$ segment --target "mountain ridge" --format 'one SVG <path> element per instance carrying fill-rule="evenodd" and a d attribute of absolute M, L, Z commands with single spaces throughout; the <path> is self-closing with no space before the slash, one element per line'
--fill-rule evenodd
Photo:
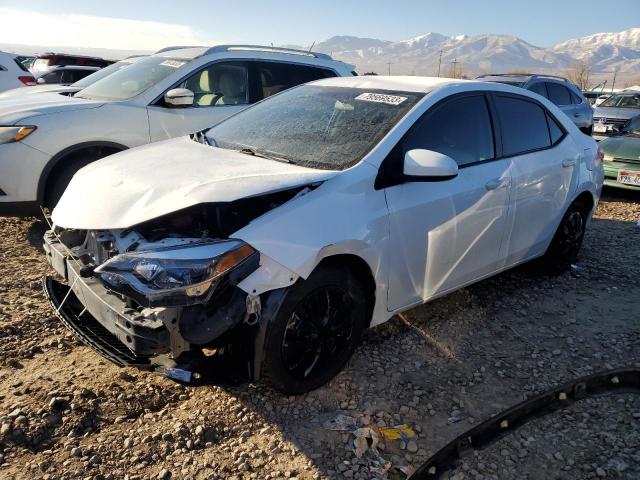
<path fill-rule="evenodd" d="M 453 68 L 458 68 L 462 71 L 476 73 L 501 72 L 516 70 L 534 70 L 544 72 L 566 70 L 582 60 L 588 62 L 594 73 L 611 72 L 615 69 L 622 73 L 640 73 L 640 28 L 633 28 L 622 31 L 598 33 L 564 41 L 550 47 L 538 47 L 514 35 L 500 34 L 488 34 L 447 36 L 436 32 L 432 32 L 396 42 L 385 40 L 344 35 L 332 37 L 315 45 L 312 50 L 330 54 L 336 58 L 356 65 L 359 71 L 395 72 L 401 74 L 432 75 L 437 72 L 438 64 L 445 73 Z"/>

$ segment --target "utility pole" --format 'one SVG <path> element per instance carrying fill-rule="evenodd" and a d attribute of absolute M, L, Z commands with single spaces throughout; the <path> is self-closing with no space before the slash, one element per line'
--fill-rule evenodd
<path fill-rule="evenodd" d="M 388 68 L 388 74 L 390 77 L 391 73 L 391 64 L 392 64 L 391 62 L 387 62 Z"/>
<path fill-rule="evenodd" d="M 451 62 L 452 64 L 452 78 L 456 78 L 456 67 L 459 62 L 458 62 L 456 58 L 453 58 L 455 59 Z"/>
<path fill-rule="evenodd" d="M 440 50 L 439 55 L 438 71 L 438 75 L 436 76 L 440 77 L 441 69 L 441 65 L 443 50 Z"/>

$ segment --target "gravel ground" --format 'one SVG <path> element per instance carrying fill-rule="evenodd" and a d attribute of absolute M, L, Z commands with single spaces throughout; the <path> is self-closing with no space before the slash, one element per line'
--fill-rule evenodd
<path fill-rule="evenodd" d="M 40 277 L 48 271 L 39 244 L 45 225 L 34 219 L 0 219 L 0 478 L 87 478 L 92 479 L 209 478 L 322 478 L 401 479 L 449 441 L 475 424 L 527 397 L 574 378 L 610 368 L 640 366 L 640 227 L 640 194 L 607 192 L 587 233 L 583 250 L 575 270 L 555 277 L 542 277 L 525 265 L 408 312 L 369 332 L 347 368 L 326 386 L 306 395 L 286 398 L 263 385 L 184 387 L 159 376 L 114 366 L 72 338 L 53 315 L 41 291 Z M 640 477 L 640 401 L 628 394 L 588 399 L 558 413 L 534 421 L 488 449 L 477 453 L 449 476 L 458 479 L 515 478 L 636 478 Z M 417 434 L 402 441 L 380 437 L 380 427 L 407 423 Z M 348 431 L 331 430 L 337 419 L 346 420 Z"/>

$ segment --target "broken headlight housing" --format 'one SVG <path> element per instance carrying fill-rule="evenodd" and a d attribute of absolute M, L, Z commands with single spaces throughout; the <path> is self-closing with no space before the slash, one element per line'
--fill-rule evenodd
<path fill-rule="evenodd" d="M 187 306 L 207 302 L 220 283 L 224 281 L 235 284 L 244 278 L 257 268 L 259 263 L 258 253 L 249 245 L 238 240 L 208 241 L 194 243 L 187 246 L 170 247 L 146 251 L 123 253 L 110 259 L 95 269 L 95 274 L 108 289 L 120 293 L 133 299 L 141 305 L 147 307 L 164 307 Z"/>

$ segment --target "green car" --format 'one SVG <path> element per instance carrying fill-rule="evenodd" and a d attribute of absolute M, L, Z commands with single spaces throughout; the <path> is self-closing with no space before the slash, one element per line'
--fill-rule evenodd
<path fill-rule="evenodd" d="M 604 184 L 613 187 L 635 190 L 640 190 L 640 115 L 631 118 L 618 135 L 607 138 L 600 142 L 599 146 L 604 153 L 604 171 L 605 177 Z"/>

